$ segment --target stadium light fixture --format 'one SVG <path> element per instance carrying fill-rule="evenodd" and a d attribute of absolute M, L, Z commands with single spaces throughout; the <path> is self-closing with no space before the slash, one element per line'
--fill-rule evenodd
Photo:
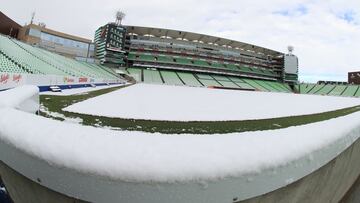
<path fill-rule="evenodd" d="M 116 12 L 116 19 L 115 23 L 118 25 L 121 25 L 122 24 L 122 20 L 124 19 L 126 15 L 123 11 L 119 10 Z"/>

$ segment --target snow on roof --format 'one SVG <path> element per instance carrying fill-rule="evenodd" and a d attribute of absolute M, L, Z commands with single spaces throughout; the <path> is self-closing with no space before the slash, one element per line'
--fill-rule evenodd
<path fill-rule="evenodd" d="M 191 134 L 181 135 L 167 135 L 156 133 L 152 134 L 143 132 L 114 131 L 92 127 L 66 123 L 7 108 L 0 108 L 0 115 L 7 115 L 0 117 L 0 140 L 40 159 L 44 160 L 52 165 L 69 168 L 82 172 L 128 181 L 154 181 L 165 182 L 201 180 L 215 180 L 228 177 L 238 177 L 246 174 L 260 172 L 265 169 L 275 168 L 306 156 L 310 156 L 312 152 L 325 148 L 342 139 L 346 139 L 346 145 L 350 146 L 359 136 L 354 129 L 358 131 L 360 127 L 360 113 L 356 113 L 346 116 L 322 122 L 276 130 L 253 132 L 208 135 L 204 136 Z M 338 153 L 344 150 L 337 147 Z M 330 157 L 329 161 L 335 157 Z"/>
<path fill-rule="evenodd" d="M 172 86 L 144 84 L 136 84 L 136 85 L 83 101 L 64 108 L 65 111 L 109 117 L 138 119 L 155 120 L 188 121 L 212 121 L 235 120 L 245 120 L 262 119 L 291 116 L 313 114 L 355 106 L 360 104 L 360 100 L 356 98 L 333 97 L 313 95 L 305 95 L 281 93 L 265 92 L 255 92 L 232 90 L 224 90 L 192 87 Z"/>

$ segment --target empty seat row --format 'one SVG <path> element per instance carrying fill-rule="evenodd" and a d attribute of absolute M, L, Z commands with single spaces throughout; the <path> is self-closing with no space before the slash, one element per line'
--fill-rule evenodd
<path fill-rule="evenodd" d="M 43 74 L 65 76 L 87 77 L 91 78 L 108 79 L 116 79 L 119 77 L 110 69 L 101 65 L 82 62 L 62 56 L 40 48 L 36 47 L 30 45 L 8 37 L 6 36 L 0 35 L 0 54 L 2 54 L 0 64 L 1 62 L 1 67 L 0 71 L 22 73 Z"/>
<path fill-rule="evenodd" d="M 200 59 L 187 58 L 176 56 L 153 55 L 146 53 L 141 53 L 131 52 L 128 56 L 128 60 L 138 61 L 151 62 L 163 63 L 168 64 L 185 65 L 197 67 L 202 68 L 212 68 L 216 69 L 229 70 L 241 72 L 249 74 L 256 74 L 264 76 L 273 77 L 277 76 L 276 75 L 276 74 L 270 70 L 265 69 L 261 69 L 253 67 L 241 66 L 237 64 L 224 63 L 216 62 L 211 62 Z"/>
<path fill-rule="evenodd" d="M 303 83 L 299 85 L 299 90 L 301 94 L 309 94 L 324 95 L 335 96 L 354 97 L 360 97 L 360 86 L 358 85 L 347 85 L 327 84 L 309 84 Z"/>
<path fill-rule="evenodd" d="M 292 91 L 289 85 L 275 81 L 268 81 L 252 79 L 221 75 L 188 72 L 169 70 L 165 70 L 151 69 L 131 67 L 127 69 L 128 74 L 134 77 L 134 79 L 140 82 L 155 84 L 180 85 L 192 86 L 199 87 L 208 87 L 212 86 L 219 87 L 253 90 L 261 91 L 278 92 L 291 93 Z"/>

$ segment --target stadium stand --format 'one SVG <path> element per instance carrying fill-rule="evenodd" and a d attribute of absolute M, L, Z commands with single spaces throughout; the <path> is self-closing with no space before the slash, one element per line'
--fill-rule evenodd
<path fill-rule="evenodd" d="M 233 88 L 242 88 L 239 86 L 235 83 L 225 76 L 214 75 L 213 78 L 224 87 Z"/>
<path fill-rule="evenodd" d="M 22 69 L 12 61 L 6 57 L 6 56 L 1 53 L 0 54 L 0 66 L 1 70 L 0 72 L 15 73 L 28 73 L 28 72 Z"/>
<path fill-rule="evenodd" d="M 102 79 L 116 79 L 119 77 L 108 68 L 104 66 L 84 62 L 80 62 L 57 54 L 52 53 L 43 49 L 35 47 L 11 38 L 1 35 L 0 36 L 0 72 L 15 73 L 20 73 L 48 75 L 70 76 L 95 78 Z"/>
<path fill-rule="evenodd" d="M 360 85 L 354 96 L 356 97 L 360 97 Z"/>
<path fill-rule="evenodd" d="M 237 64 L 232 64 L 216 61 L 209 62 L 203 59 L 193 57 L 189 58 L 185 58 L 180 56 L 168 55 L 153 55 L 149 53 L 145 52 L 144 53 L 138 52 L 130 52 L 128 56 L 128 60 L 132 60 L 140 62 L 146 62 L 154 64 L 172 65 L 176 65 L 180 66 L 182 65 L 191 66 L 197 68 L 206 68 L 214 70 L 214 69 L 221 70 L 226 70 L 233 71 L 241 73 L 259 75 L 267 77 L 274 77 L 277 75 L 269 70 L 262 70 L 255 68 L 246 67 L 244 66 L 240 68 Z"/>
<path fill-rule="evenodd" d="M 163 82 L 160 75 L 159 71 L 155 70 L 144 69 L 143 72 L 144 78 L 144 82 L 146 83 L 159 84 L 163 84 Z"/>
<path fill-rule="evenodd" d="M 324 95 L 333 96 L 354 97 L 360 97 L 360 90 L 359 92 L 360 86 L 358 85 L 354 85 L 350 84 L 346 85 L 342 84 L 309 84 L 303 83 L 298 85 L 300 92 L 298 93 L 303 94 L 309 94 Z"/>
<path fill-rule="evenodd" d="M 264 87 L 254 80 L 250 79 L 243 79 L 244 81 L 254 88 L 256 89 L 254 90 L 265 91 L 270 91 Z"/>
<path fill-rule="evenodd" d="M 200 87 L 211 87 L 239 89 L 249 90 L 264 91 L 274 92 L 293 93 L 289 85 L 283 83 L 272 81 L 257 80 L 253 79 L 222 75 L 213 74 L 197 73 L 180 71 L 170 70 L 147 69 L 135 68 L 127 68 L 127 73 L 135 78 L 139 82 L 154 84 L 177 85 L 182 85 Z"/>
<path fill-rule="evenodd" d="M 346 85 L 337 85 L 337 87 L 336 85 L 334 89 L 333 87 L 333 90 L 329 93 L 328 94 L 328 95 L 335 96 L 341 96 L 347 87 Z"/>
<path fill-rule="evenodd" d="M 184 85 L 184 84 L 177 74 L 176 72 L 162 70 L 161 72 L 160 70 L 160 72 L 165 83 L 171 85 Z"/>
<path fill-rule="evenodd" d="M 313 89 L 315 86 L 315 84 L 303 84 L 299 85 L 299 93 L 304 94 L 310 93 L 308 92 Z"/>
<path fill-rule="evenodd" d="M 316 85 L 307 93 L 311 94 L 315 94 L 325 86 L 325 84 L 319 84 L 321 85 Z"/>
<path fill-rule="evenodd" d="M 327 84 L 320 89 L 318 90 L 320 91 L 315 92 L 315 94 L 324 95 L 328 95 L 335 87 L 335 85 Z"/>
<path fill-rule="evenodd" d="M 235 77 L 229 76 L 228 78 L 237 85 L 241 88 L 243 89 L 254 90 L 255 90 L 255 88 L 247 83 L 241 79 L 237 77 Z"/>
<path fill-rule="evenodd" d="M 263 87 L 269 91 L 274 92 L 278 92 L 279 90 L 268 83 L 266 82 L 268 81 L 254 80 L 254 82 L 259 84 L 259 85 Z"/>
<path fill-rule="evenodd" d="M 5 36 L 0 35 L 0 58 L 1 72 L 16 73 L 41 74 L 97 78 L 109 78 L 113 79 L 118 77 L 117 74 L 107 67 L 100 65 L 77 61 L 27 44 Z M 178 70 L 172 70 L 148 68 L 132 68 L 127 68 L 128 73 L 135 76 L 137 81 L 142 82 L 155 84 L 184 85 L 202 87 L 212 86 L 228 88 L 236 88 L 261 91 L 282 92 L 288 93 L 292 91 L 288 84 L 275 81 L 270 81 L 259 79 L 247 78 L 225 75 L 190 72 L 186 72 Z M 239 65 L 234 63 L 222 62 L 214 60 L 206 60 L 194 57 L 188 57 L 165 54 L 158 54 L 131 52 L 127 57 L 147 62 L 156 62 L 166 64 L 188 65 L 201 67 L 202 68 L 231 70 L 245 73 L 270 76 L 274 74 L 271 70 Z M 322 87 L 325 85 L 309 85 L 300 87 L 300 93 L 340 95 L 350 96 L 358 91 L 355 87 L 350 88 L 346 87 L 338 87 L 332 86 Z"/>
<path fill-rule="evenodd" d="M 199 87 L 203 86 L 204 85 L 200 83 L 195 77 L 192 73 L 179 72 L 177 73 L 180 78 L 186 85 L 190 86 Z"/>
<path fill-rule="evenodd" d="M 359 88 L 359 86 L 353 85 L 349 85 L 343 92 L 341 96 L 351 97 L 355 96 L 355 95 L 357 92 Z"/>

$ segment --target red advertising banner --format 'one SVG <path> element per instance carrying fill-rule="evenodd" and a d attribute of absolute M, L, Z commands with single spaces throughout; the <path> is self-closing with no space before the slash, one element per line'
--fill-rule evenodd
<path fill-rule="evenodd" d="M 74 83 L 75 81 L 75 79 L 67 77 L 64 77 L 63 81 L 65 82 L 63 83 Z"/>
<path fill-rule="evenodd" d="M 0 77 L 0 83 L 4 84 L 8 83 L 9 79 L 10 79 L 10 75 L 8 74 L 2 74 Z"/>
<path fill-rule="evenodd" d="M 13 80 L 12 81 L 16 83 L 19 83 L 21 81 L 22 77 L 22 75 L 18 74 L 14 74 L 13 76 Z"/>
<path fill-rule="evenodd" d="M 82 77 L 79 78 L 79 83 L 86 83 L 88 80 L 88 78 Z"/>

